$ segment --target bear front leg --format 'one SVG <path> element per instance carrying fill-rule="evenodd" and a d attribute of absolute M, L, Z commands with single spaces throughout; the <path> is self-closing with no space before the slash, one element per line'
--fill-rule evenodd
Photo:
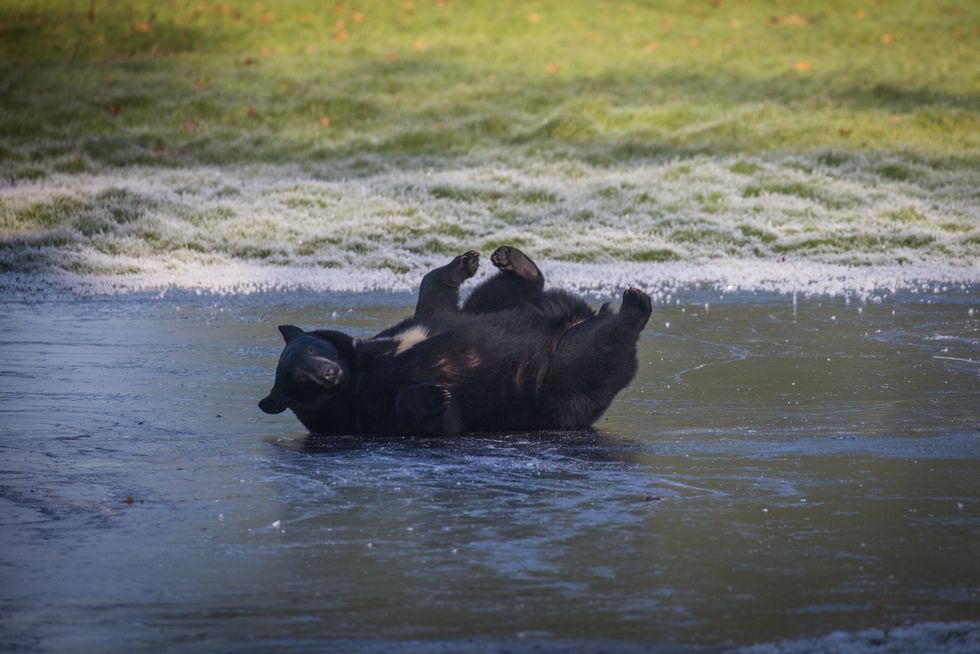
<path fill-rule="evenodd" d="M 458 409 L 454 403 L 451 392 L 440 384 L 431 383 L 406 386 L 399 390 L 396 399 L 396 412 L 399 424 L 399 431 L 406 433 L 419 432 L 423 434 L 440 436 L 456 434 L 461 430 L 461 422 Z"/>
<path fill-rule="evenodd" d="M 459 293 L 460 285 L 475 274 L 479 266 L 479 254 L 474 251 L 469 251 L 456 257 L 447 265 L 434 269 L 425 275 L 421 283 L 415 313 L 415 319 L 423 319 L 439 311 L 458 311 Z"/>

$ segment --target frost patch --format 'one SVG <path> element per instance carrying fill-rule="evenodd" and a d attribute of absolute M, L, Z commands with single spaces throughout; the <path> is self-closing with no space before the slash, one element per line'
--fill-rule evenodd
<path fill-rule="evenodd" d="M 653 286 L 705 282 L 755 289 L 830 292 L 908 285 L 930 279 L 969 284 L 980 282 L 980 216 L 975 197 L 980 171 L 915 169 L 913 174 L 896 175 L 900 162 L 869 155 L 826 164 L 825 155 L 774 157 L 697 157 L 683 160 L 610 166 L 550 162 L 446 164 L 421 170 L 385 169 L 368 176 L 346 179 L 342 169 L 278 166 L 160 170 L 127 167 L 100 174 L 62 174 L 0 190 L 0 282 L 4 285 L 141 288 L 178 285 L 216 290 L 307 287 L 340 290 L 410 290 L 425 271 L 468 248 L 487 254 L 503 243 L 527 249 L 558 285 L 602 291 L 620 287 L 624 280 Z"/>

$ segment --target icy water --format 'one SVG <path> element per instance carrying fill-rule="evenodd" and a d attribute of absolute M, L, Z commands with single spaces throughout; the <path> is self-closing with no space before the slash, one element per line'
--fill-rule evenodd
<path fill-rule="evenodd" d="M 689 290 L 658 306 L 640 344 L 640 374 L 600 422 L 597 433 L 473 435 L 451 439 L 308 438 L 291 415 L 265 416 L 254 405 L 269 389 L 280 345 L 275 324 L 332 325 L 367 336 L 409 312 L 411 296 L 382 294 L 123 297 L 0 302 L 0 648 L 31 651 L 319 651 L 528 652 L 725 650 L 760 643 L 788 649 L 842 629 L 858 636 L 830 639 L 841 651 L 870 651 L 883 634 L 906 634 L 932 651 L 965 651 L 980 635 L 980 304 L 977 287 L 938 295 L 902 294 L 869 304 L 782 295 L 727 295 Z"/>

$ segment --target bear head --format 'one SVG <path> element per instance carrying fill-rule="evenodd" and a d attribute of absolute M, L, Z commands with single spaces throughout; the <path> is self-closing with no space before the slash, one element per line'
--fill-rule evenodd
<path fill-rule="evenodd" d="M 278 327 L 285 341 L 285 347 L 278 362 L 273 390 L 259 402 L 260 410 L 270 414 L 278 414 L 289 408 L 302 411 L 310 411 L 339 396 L 350 384 L 354 359 L 354 343 L 352 338 L 340 332 L 319 330 L 308 332 L 291 324 Z"/>

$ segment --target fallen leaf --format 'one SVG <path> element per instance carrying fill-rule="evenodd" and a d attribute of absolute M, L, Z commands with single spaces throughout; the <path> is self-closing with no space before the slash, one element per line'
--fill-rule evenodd
<path fill-rule="evenodd" d="M 360 12 L 355 12 L 351 17 L 351 21 L 358 23 L 362 22 L 364 19 L 364 14 Z"/>
<path fill-rule="evenodd" d="M 659 46 L 658 42 L 654 41 L 650 41 L 652 42 L 647 43 L 643 50 L 647 53 L 651 53 L 655 51 Z"/>
<path fill-rule="evenodd" d="M 687 44 L 691 47 L 699 47 L 700 45 L 700 40 L 697 38 L 692 38 L 688 39 Z"/>
<path fill-rule="evenodd" d="M 110 106 L 110 112 L 115 116 L 119 115 L 122 111 L 122 107 L 117 104 L 115 104 Z"/>
<path fill-rule="evenodd" d="M 249 66 L 253 65 L 257 63 L 252 57 L 246 57 L 242 60 L 241 64 L 245 66 Z"/>
<path fill-rule="evenodd" d="M 560 69 L 559 65 L 553 63 L 549 63 L 546 67 L 546 72 L 550 74 L 557 74 Z"/>
<path fill-rule="evenodd" d="M 346 25 L 345 21 L 341 19 L 335 22 L 335 26 L 336 30 L 344 30 L 346 26 Z"/>
<path fill-rule="evenodd" d="M 812 64 L 809 60 L 805 60 L 799 62 L 795 65 L 796 69 L 801 72 L 808 72 L 812 70 Z"/>
<path fill-rule="evenodd" d="M 215 5 L 215 11 L 235 20 L 239 20 L 241 17 L 241 13 L 226 3 L 222 2 Z"/>
<path fill-rule="evenodd" d="M 194 90 L 197 92 L 201 91 L 204 85 L 203 81 L 200 79 L 195 79 L 193 86 Z"/>
<path fill-rule="evenodd" d="M 259 56 L 264 58 L 272 56 L 273 52 L 274 52 L 272 48 L 268 47 L 264 47 L 259 51 Z"/>
<path fill-rule="evenodd" d="M 133 25 L 133 30 L 139 33 L 148 33 L 152 31 L 152 25 L 151 21 L 147 20 L 145 21 L 138 22 Z"/>
<path fill-rule="evenodd" d="M 414 9 L 414 2 L 411 0 L 402 0 L 401 5 L 403 9 L 408 10 Z"/>
<path fill-rule="evenodd" d="M 844 137 L 848 137 L 852 134 L 853 130 L 853 128 L 849 127 L 841 127 L 838 131 L 840 135 Z"/>
<path fill-rule="evenodd" d="M 389 51 L 386 56 L 387 60 L 391 62 L 397 61 L 398 57 L 398 53 L 394 51 Z"/>
<path fill-rule="evenodd" d="M 330 118 L 326 115 L 322 115 L 318 120 L 319 127 L 326 128 L 330 126 Z"/>
<path fill-rule="evenodd" d="M 247 109 L 246 116 L 251 119 L 259 118 L 258 117 L 258 113 L 254 107 L 250 105 Z"/>
<path fill-rule="evenodd" d="M 190 119 L 192 120 L 187 120 L 183 122 L 183 129 L 186 131 L 192 131 L 196 130 L 200 123 L 196 120 Z"/>
<path fill-rule="evenodd" d="M 902 120 L 901 116 L 896 115 L 892 115 L 886 120 L 890 124 L 897 124 L 901 122 Z"/>
<path fill-rule="evenodd" d="M 260 18 L 260 24 L 264 25 L 268 24 L 274 20 L 274 14 L 271 12 L 265 12 Z"/>
<path fill-rule="evenodd" d="M 737 19 L 733 19 L 730 23 L 732 28 L 736 29 L 740 29 L 743 27 L 743 23 L 741 20 Z"/>
<path fill-rule="evenodd" d="M 786 25 L 805 26 L 810 24 L 811 20 L 799 14 L 795 13 L 793 14 L 787 15 L 780 18 L 780 24 Z"/>
<path fill-rule="evenodd" d="M 858 10 L 860 11 L 856 12 L 855 17 L 858 20 L 862 20 L 867 16 L 866 11 L 862 10 Z"/>
<path fill-rule="evenodd" d="M 886 45 L 891 44 L 894 38 L 892 34 L 886 33 L 881 35 L 880 39 L 882 43 Z"/>
<path fill-rule="evenodd" d="M 304 48 L 304 52 L 311 55 L 316 53 L 319 47 L 315 44 L 309 44 Z"/>
<path fill-rule="evenodd" d="M 527 18 L 530 23 L 535 24 L 539 23 L 541 18 L 539 14 L 535 13 L 530 13 Z"/>
<path fill-rule="evenodd" d="M 422 51 L 426 50 L 428 46 L 422 39 L 418 39 L 413 42 L 413 47 L 415 50 Z"/>

